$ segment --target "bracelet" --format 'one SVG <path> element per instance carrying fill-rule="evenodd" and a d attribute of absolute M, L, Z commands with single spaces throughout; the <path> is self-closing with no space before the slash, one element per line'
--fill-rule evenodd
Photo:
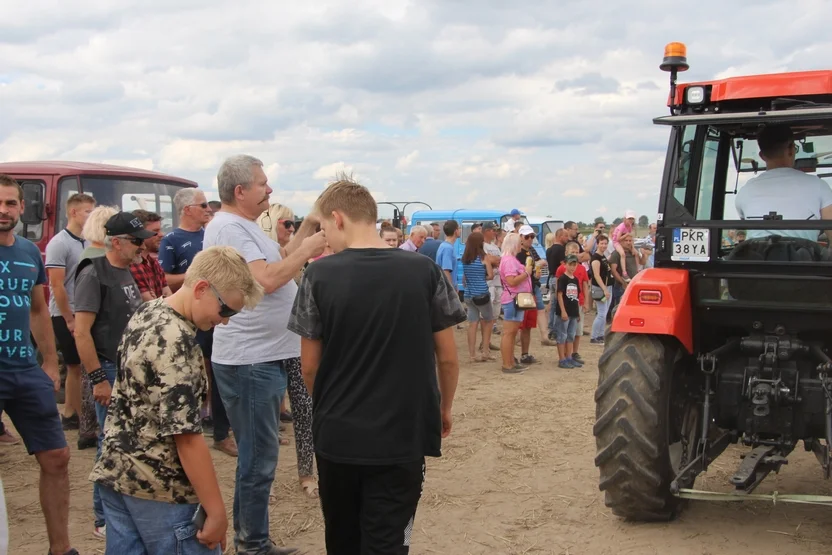
<path fill-rule="evenodd" d="M 99 367 L 99 368 L 95 370 L 88 373 L 88 378 L 89 376 L 90 381 L 94 386 L 108 379 L 103 368 Z"/>

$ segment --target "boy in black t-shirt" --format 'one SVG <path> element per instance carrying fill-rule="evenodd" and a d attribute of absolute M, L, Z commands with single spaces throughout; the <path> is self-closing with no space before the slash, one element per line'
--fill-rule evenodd
<path fill-rule="evenodd" d="M 319 492 L 324 519 L 327 552 L 331 554 L 352 553 L 408 554 L 415 514 L 424 479 L 425 456 L 440 456 L 441 439 L 449 435 L 452 424 L 452 407 L 459 371 L 453 326 L 468 319 L 456 293 L 439 267 L 428 257 L 388 246 L 376 233 L 377 206 L 368 189 L 343 176 L 318 198 L 315 208 L 333 254 L 309 265 L 301 280 L 288 327 L 301 336 L 302 373 L 313 400 L 313 438 L 319 475 Z"/>
<path fill-rule="evenodd" d="M 579 298 L 580 284 L 575 274 L 578 262 L 577 255 L 570 254 L 565 257 L 565 271 L 557 280 L 556 328 L 557 347 L 559 356 L 559 367 L 567 369 L 583 366 L 583 364 L 572 357 L 574 342 L 579 316 L 580 309 Z"/>

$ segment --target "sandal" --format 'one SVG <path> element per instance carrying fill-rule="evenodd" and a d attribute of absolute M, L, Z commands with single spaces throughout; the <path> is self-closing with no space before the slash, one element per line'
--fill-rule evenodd
<path fill-rule="evenodd" d="M 497 360 L 497 358 L 489 353 L 488 354 L 484 353 L 480 357 L 484 360 L 482 361 L 492 362 Z"/>
<path fill-rule="evenodd" d="M 481 355 L 475 355 L 477 356 L 470 357 L 470 363 L 480 363 L 485 362 L 486 359 Z"/>
<path fill-rule="evenodd" d="M 286 446 L 284 445 L 289 445 L 290 443 L 289 439 L 279 435 L 279 445 Z"/>
<path fill-rule="evenodd" d="M 318 486 L 315 480 L 310 478 L 303 480 L 300 484 L 301 488 L 308 498 L 313 499 L 317 499 L 319 495 L 318 494 Z"/>

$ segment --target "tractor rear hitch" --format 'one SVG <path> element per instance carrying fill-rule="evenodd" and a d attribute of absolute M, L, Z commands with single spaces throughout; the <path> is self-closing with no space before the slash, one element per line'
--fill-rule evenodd
<path fill-rule="evenodd" d="M 691 462 L 682 469 L 678 473 L 671 483 L 670 488 L 672 494 L 676 495 L 682 490 L 680 483 L 692 483 L 696 476 L 707 469 L 708 464 L 714 460 L 732 443 L 736 441 L 736 435 L 732 432 L 725 432 L 708 446 L 707 450 L 697 454 Z"/>
<path fill-rule="evenodd" d="M 788 464 L 788 460 L 784 457 L 779 455 L 774 455 L 776 447 L 769 445 L 760 445 L 754 449 L 744 457 L 739 467 L 730 480 L 731 484 L 735 486 L 736 490 L 743 493 L 751 493 L 763 480 L 772 471 L 778 472 L 780 468 L 783 464 Z"/>

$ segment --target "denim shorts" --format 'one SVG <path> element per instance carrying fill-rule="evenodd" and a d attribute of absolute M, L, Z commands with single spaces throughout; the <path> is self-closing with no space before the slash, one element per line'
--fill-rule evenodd
<path fill-rule="evenodd" d="M 555 325 L 556 340 L 557 344 L 574 343 L 578 321 L 578 317 L 571 317 L 565 321 L 559 316 L 556 316 Z"/>
<path fill-rule="evenodd" d="M 0 410 L 8 415 L 23 440 L 29 454 L 33 454 L 63 448 L 67 445 L 54 394 L 54 385 L 51 378 L 38 366 L 22 371 L 0 371 Z"/>
<path fill-rule="evenodd" d="M 503 316 L 504 321 L 516 322 L 519 323 L 523 321 L 525 310 L 516 308 L 513 299 L 511 302 L 502 304 Z"/>
<path fill-rule="evenodd" d="M 493 306 L 490 300 L 483 305 L 476 305 L 472 299 L 466 299 L 465 303 L 467 310 L 467 318 L 469 322 L 488 321 L 494 320 L 493 310 Z"/>
<path fill-rule="evenodd" d="M 545 305 L 543 299 L 542 292 L 540 287 L 534 287 L 534 290 L 533 290 L 536 302 L 536 310 L 545 310 Z"/>

